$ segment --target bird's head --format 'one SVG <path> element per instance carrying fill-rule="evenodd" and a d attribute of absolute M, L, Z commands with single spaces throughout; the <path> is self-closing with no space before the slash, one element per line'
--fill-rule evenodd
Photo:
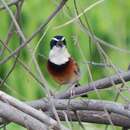
<path fill-rule="evenodd" d="M 61 48 L 66 46 L 66 41 L 64 36 L 58 35 L 56 36 L 54 36 L 51 40 L 50 44 L 50 48 L 53 49 L 53 47 Z"/>
<path fill-rule="evenodd" d="M 66 41 L 64 36 L 58 35 L 56 36 L 55 36 L 51 39 L 50 44 L 50 50 L 51 48 L 49 55 L 49 60 L 53 63 L 59 65 L 65 64 L 69 59 L 70 57 L 69 51 L 68 53 L 66 46 Z"/>

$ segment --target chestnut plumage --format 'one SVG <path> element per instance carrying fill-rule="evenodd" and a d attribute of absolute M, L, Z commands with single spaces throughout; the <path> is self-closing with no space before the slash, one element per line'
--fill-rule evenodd
<path fill-rule="evenodd" d="M 80 74 L 79 73 L 79 69 L 77 65 L 74 60 L 70 58 L 69 61 L 61 65 L 57 65 L 53 63 L 48 60 L 48 64 L 47 66 L 48 70 L 51 75 L 55 80 L 56 82 L 62 85 L 63 84 L 71 84 L 76 83 L 79 79 Z"/>

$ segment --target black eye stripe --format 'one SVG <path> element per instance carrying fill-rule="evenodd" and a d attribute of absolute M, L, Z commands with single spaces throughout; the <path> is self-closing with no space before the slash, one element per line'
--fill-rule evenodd
<path fill-rule="evenodd" d="M 53 47 L 54 46 L 58 43 L 57 42 L 52 40 L 50 43 L 51 50 Z"/>

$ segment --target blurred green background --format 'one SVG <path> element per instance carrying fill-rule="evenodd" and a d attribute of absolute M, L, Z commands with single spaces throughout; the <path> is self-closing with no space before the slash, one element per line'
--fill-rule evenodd
<path fill-rule="evenodd" d="M 73 0 L 69 0 L 63 10 L 48 24 L 47 28 L 36 37 L 30 43 L 26 48 L 21 51 L 20 59 L 24 62 L 35 75 L 35 76 L 39 78 L 39 76 L 33 61 L 32 60 L 32 54 L 37 45 L 38 44 L 40 45 L 37 48 L 35 55 L 41 70 L 46 79 L 49 83 L 50 87 L 54 92 L 61 91 L 62 88 L 59 88 L 57 84 L 48 74 L 46 68 L 46 64 L 49 51 L 50 48 L 49 45 L 50 40 L 53 36 L 58 34 L 63 35 L 66 37 L 68 49 L 71 54 L 76 60 L 80 67 L 81 73 L 81 77 L 80 84 L 87 84 L 90 80 L 87 68 L 87 62 L 105 63 L 102 57 L 94 43 L 89 40 L 88 36 L 84 33 L 79 25 L 76 21 L 64 27 L 57 29 L 54 27 L 65 23 L 71 19 L 76 16 Z M 111 61 L 116 67 L 121 69 L 122 71 L 126 71 L 130 62 L 130 51 L 129 53 L 130 43 L 130 23 L 130 9 L 129 11 L 130 4 L 130 0 L 105 0 L 101 4 L 97 5 L 86 13 L 86 16 L 91 27 L 96 36 L 102 39 L 108 43 L 108 45 L 113 45 L 119 47 L 119 48 L 128 50 L 129 51 L 119 51 L 119 49 L 113 49 L 104 45 L 101 46 L 104 50 Z M 21 100 L 27 101 L 37 99 L 43 97 L 45 92 L 43 92 L 38 82 L 34 80 L 30 74 L 18 63 L 15 68 L 7 80 L 5 85 L 1 86 L 1 90 L 2 90 L 17 98 Z M 43 23 L 52 12 L 55 8 L 59 2 L 58 0 L 26 0 L 23 5 L 22 10 L 22 14 L 21 21 L 22 29 L 26 37 L 30 36 L 37 28 L 41 23 Z M 96 80 L 107 76 L 115 73 L 114 69 L 110 67 L 105 67 L 94 65 L 89 65 L 92 72 L 93 79 Z M 7 34 L 11 20 L 7 12 L 4 10 L 0 12 L 0 38 L 4 40 L 6 39 Z M 112 88 L 105 90 L 100 91 L 101 98 L 107 100 L 114 100 L 117 92 L 113 86 Z M 13 58 L 6 63 L 0 66 L 0 78 L 3 80 L 6 75 L 14 62 Z M 96 2 L 95 0 L 76 0 L 78 6 L 79 12 L 81 12 L 92 4 Z M 19 40 L 15 32 L 8 46 L 14 50 L 19 46 Z M 104 125 L 98 125 L 90 124 L 86 123 L 86 129 L 93 130 L 100 130 L 104 128 Z M 23 130 L 23 128 L 16 125 L 12 124 L 6 128 L 12 130 Z M 6 49 L 0 57 L 0 61 L 1 60 L 10 54 Z M 91 92 L 89 95 L 89 98 L 98 99 L 98 98 L 95 92 Z M 122 92 L 128 99 L 130 94 L 126 91 Z M 81 18 L 86 25 L 86 20 L 84 14 Z M 118 102 L 125 102 L 122 98 L 118 98 Z M 77 124 L 74 125 L 74 130 L 79 130 L 79 126 L 77 129 Z M 46 33 L 40 43 L 38 42 L 41 37 Z M 15 6 L 10 8 L 15 12 Z M 0 49 L 2 49 L 2 45 L 0 43 Z M 108 128 L 111 129 L 111 127 Z"/>

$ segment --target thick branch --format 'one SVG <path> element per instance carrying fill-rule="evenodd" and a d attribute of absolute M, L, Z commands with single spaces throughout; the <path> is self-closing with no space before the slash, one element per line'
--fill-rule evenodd
<path fill-rule="evenodd" d="M 130 109 L 129 107 L 125 108 L 125 106 L 119 103 L 115 103 L 115 102 L 108 101 L 92 100 L 93 99 L 87 100 L 81 100 L 71 99 L 70 101 L 66 99 L 55 99 L 54 102 L 55 107 L 58 111 L 59 116 L 62 121 L 66 120 L 65 119 L 63 111 L 65 111 L 67 114 L 68 118 L 71 117 L 72 119 L 72 121 L 78 121 L 77 117 L 75 115 L 72 111 L 76 111 L 74 110 L 78 111 L 81 121 L 86 122 L 101 124 L 111 124 L 108 119 L 108 115 L 104 112 L 104 107 L 109 113 L 110 111 L 111 115 L 110 117 L 113 124 L 118 126 L 125 127 L 129 127 L 130 129 L 130 123 L 129 125 L 130 119 Z M 33 102 L 28 103 L 32 106 L 38 109 L 48 110 L 49 106 L 49 103 L 46 101 L 48 100 L 40 99 L 42 100 L 38 100 Z M 71 112 L 67 109 L 72 110 Z M 51 114 L 52 116 L 52 113 Z"/>
<path fill-rule="evenodd" d="M 111 125 L 109 121 L 105 112 L 97 111 L 99 112 L 95 111 L 88 111 L 80 110 L 82 111 L 77 111 L 78 116 L 82 122 L 96 123 L 97 125 L 97 123 L 100 124 L 109 124 Z M 110 116 L 113 123 L 113 124 L 117 126 L 130 128 L 130 120 L 127 118 L 126 117 L 114 114 L 110 114 L 109 116 Z M 77 117 L 73 111 L 58 111 L 58 113 L 60 120 L 65 121 L 65 112 L 66 114 L 67 115 L 69 120 L 72 121 L 76 121 L 78 120 Z M 55 116 L 51 113 L 48 114 L 52 117 L 53 117 Z"/>
<path fill-rule="evenodd" d="M 52 128 L 53 129 L 57 128 L 55 129 L 59 130 L 59 127 L 56 121 L 48 116 L 42 112 L 37 110 L 22 102 L 12 97 L 1 91 L 0 92 L 0 100 L 11 105 L 21 111 L 22 111 L 27 114 L 30 115 L 35 118 L 46 124 L 48 126 Z M 68 130 L 68 129 L 61 125 L 62 129 L 64 130 Z"/>
<path fill-rule="evenodd" d="M 6 103 L 4 103 L 0 101 L 0 116 L 4 118 L 5 120 L 6 119 L 6 121 L 10 122 L 14 122 L 27 128 L 30 130 L 47 130 L 47 127 L 43 124 L 45 123 L 43 123 L 29 115 L 15 108 L 10 105 L 9 105 Z M 0 120 L 3 121 L 2 119 Z M 4 123 L 5 121 L 4 119 Z"/>
<path fill-rule="evenodd" d="M 127 72 L 123 72 L 118 74 L 116 74 L 112 76 L 107 77 L 93 82 L 87 85 L 86 85 L 79 87 L 73 89 L 74 96 L 77 96 L 82 95 L 88 92 L 93 91 L 96 89 L 105 89 L 113 86 L 114 83 L 116 85 L 122 83 L 122 78 L 125 82 L 130 81 L 130 71 Z M 55 96 L 56 98 L 65 99 L 72 97 L 72 91 L 70 90 L 68 91 L 67 91 L 63 93 L 61 93 Z"/>
<path fill-rule="evenodd" d="M 110 87 L 113 85 L 112 80 L 115 84 L 122 83 L 121 81 L 122 81 L 118 75 L 119 74 L 112 76 L 96 81 L 95 82 L 88 85 L 84 87 L 80 88 L 76 88 L 74 89 L 77 94 L 81 94 L 85 92 L 88 92 L 94 90 L 94 86 L 95 87 L 98 89 L 102 89 Z M 120 72 L 120 76 L 126 81 L 129 81 L 130 79 L 130 71 L 127 72 L 121 73 Z M 60 97 L 64 98 L 63 97 L 67 98 L 70 96 L 67 96 L 71 94 L 67 92 L 68 93 L 66 93 L 62 96 Z M 113 109 L 109 108 L 109 109 L 111 112 L 116 112 L 116 114 L 118 110 L 118 106 L 116 111 L 116 109 L 113 111 Z M 93 105 L 93 108 L 97 106 Z M 123 109 L 123 105 L 121 109 L 122 111 Z M 128 115 L 130 114 L 126 115 L 126 112 L 125 114 L 126 116 L 130 116 Z M 112 107 L 114 107 L 113 105 Z M 105 107 L 106 109 L 106 106 Z M 126 111 L 127 113 L 127 110 Z"/>
<path fill-rule="evenodd" d="M 125 106 L 119 103 L 117 103 L 109 101 L 104 101 L 88 99 L 86 101 L 85 99 L 79 100 L 73 99 L 69 100 L 61 99 L 55 99 L 54 102 L 55 108 L 58 110 L 68 110 L 69 107 L 69 110 L 85 110 L 100 111 L 104 111 L 104 108 L 109 112 L 115 113 L 120 115 L 128 117 L 130 121 L 130 109 L 125 109 Z M 32 106 L 38 109 L 47 110 L 48 110 L 50 106 L 48 102 L 44 100 L 40 99 L 42 100 L 39 100 L 28 103 Z"/>
<path fill-rule="evenodd" d="M 107 111 L 112 113 L 111 116 L 112 121 L 114 125 L 126 127 L 130 127 L 130 118 L 128 118 L 130 113 L 130 111 L 129 109 L 125 109 L 124 106 L 119 103 L 115 103 L 113 102 L 107 101 L 89 100 L 81 100 L 71 99 L 69 103 L 68 104 L 68 100 L 62 99 L 54 99 L 54 104 L 57 110 L 61 120 L 65 120 L 64 117 L 64 110 L 67 114 L 69 119 L 69 115 L 70 115 L 73 121 L 78 121 L 77 117 L 75 115 L 72 111 L 78 111 L 79 116 L 81 120 L 81 121 L 86 122 L 96 123 L 103 124 L 110 124 L 110 122 L 108 120 L 107 116 L 105 112 L 103 112 L 105 107 Z M 47 100 L 41 100 L 43 99 L 39 100 L 28 103 L 30 105 L 37 109 L 39 109 L 48 110 L 50 106 L 48 105 L 50 105 Z M 14 104 L 13 104 L 5 98 L 5 102 L 10 103 L 14 106 Z M 68 107 L 69 109 L 71 111 L 68 111 Z M 23 110 L 25 109 L 20 109 Z M 69 107 L 68 105 L 69 104 Z M 52 113 L 51 114 L 52 116 Z"/>

